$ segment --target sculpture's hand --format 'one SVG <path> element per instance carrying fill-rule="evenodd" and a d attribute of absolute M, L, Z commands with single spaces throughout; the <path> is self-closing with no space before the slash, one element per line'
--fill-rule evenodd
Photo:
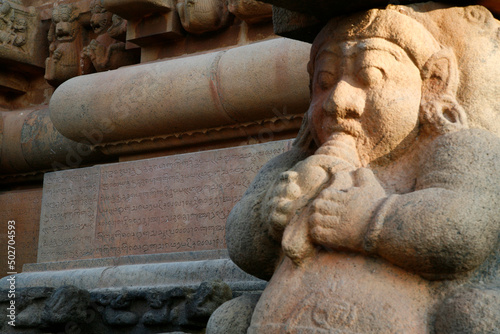
<path fill-rule="evenodd" d="M 89 46 L 87 46 L 83 48 L 81 52 L 81 56 L 80 57 L 82 58 L 89 57 L 91 52 L 91 50 Z"/>
<path fill-rule="evenodd" d="M 295 210 L 295 201 L 301 196 L 302 192 L 301 188 L 297 183 L 299 175 L 296 171 L 291 170 L 281 173 L 275 185 L 271 190 L 269 198 L 264 205 L 265 209 L 264 214 L 269 214 L 269 232 L 271 236 L 277 240 L 280 240 L 284 229 L 292 217 Z"/>
<path fill-rule="evenodd" d="M 269 232 L 272 237 L 280 241 L 284 230 L 294 215 L 298 214 L 298 211 L 307 206 L 308 202 L 317 195 L 323 185 L 329 181 L 334 169 L 346 169 L 352 167 L 340 158 L 324 155 L 313 155 L 293 166 L 291 170 L 282 173 L 271 189 L 269 190 L 264 202 L 262 214 L 264 219 L 269 222 Z"/>
<path fill-rule="evenodd" d="M 57 49 L 53 52 L 52 57 L 54 61 L 55 62 L 56 62 L 62 58 L 63 54 L 63 52 L 61 50 Z"/>
<path fill-rule="evenodd" d="M 324 189 L 312 203 L 309 221 L 311 238 L 316 243 L 323 246 L 336 249 L 362 251 L 364 237 L 376 209 L 386 196 L 385 191 L 370 169 L 360 168 L 353 172 L 342 171 L 334 175 L 335 180 L 328 188 Z"/>

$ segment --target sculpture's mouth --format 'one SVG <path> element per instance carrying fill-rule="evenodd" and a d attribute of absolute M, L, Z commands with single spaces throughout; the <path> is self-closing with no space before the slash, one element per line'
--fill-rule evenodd
<path fill-rule="evenodd" d="M 348 134 L 354 137 L 360 137 L 363 131 L 362 130 L 361 125 L 357 122 L 353 120 L 338 120 L 337 123 L 330 128 L 330 132 L 333 133 L 340 133 L 340 132 Z"/>
<path fill-rule="evenodd" d="M 98 21 L 93 21 L 91 22 L 91 26 L 93 30 L 96 34 L 100 34 L 104 32 L 104 30 L 108 27 L 108 23 L 107 19 L 102 19 Z"/>
<path fill-rule="evenodd" d="M 56 32 L 57 39 L 60 41 L 65 41 L 72 40 L 73 36 L 72 32 L 68 30 L 59 30 L 59 28 Z"/>

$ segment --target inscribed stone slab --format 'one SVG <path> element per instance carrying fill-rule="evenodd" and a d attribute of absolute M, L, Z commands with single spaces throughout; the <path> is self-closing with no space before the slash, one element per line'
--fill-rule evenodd
<path fill-rule="evenodd" d="M 49 173 L 45 174 L 44 181 L 42 207 L 40 221 L 40 229 L 38 253 L 38 262 L 48 262 L 68 259 L 91 258 L 93 254 L 93 244 L 95 233 L 95 226 L 97 211 L 100 171 L 99 166 L 79 169 Z"/>
<path fill-rule="evenodd" d="M 135 255 L 225 249 L 225 221 L 234 204 L 240 199 L 259 169 L 271 158 L 290 149 L 291 140 L 269 143 L 113 164 L 47 174 L 44 183 L 44 197 L 42 211 L 38 262 L 62 261 Z"/>

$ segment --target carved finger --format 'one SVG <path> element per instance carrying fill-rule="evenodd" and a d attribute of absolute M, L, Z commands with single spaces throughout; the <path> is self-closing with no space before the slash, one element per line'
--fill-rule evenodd
<path fill-rule="evenodd" d="M 284 190 L 284 197 L 292 200 L 296 199 L 300 197 L 302 193 L 301 188 L 296 183 L 292 183 L 287 185 Z"/>
<path fill-rule="evenodd" d="M 365 168 L 360 168 L 353 172 L 354 179 L 356 183 L 356 186 L 360 187 L 364 187 L 368 186 L 379 185 L 380 187 L 380 183 L 374 174 L 371 169 Z"/>
<path fill-rule="evenodd" d="M 340 204 L 344 204 L 348 201 L 351 196 L 351 192 L 348 190 L 338 190 L 334 188 L 330 187 L 325 189 L 318 195 L 317 200 L 325 200 L 338 203 Z M 313 204 L 314 206 L 314 201 Z"/>
<path fill-rule="evenodd" d="M 291 213 L 294 209 L 294 202 L 289 200 L 283 199 L 279 199 L 274 206 L 274 209 L 278 212 L 285 214 L 287 214 Z"/>
<path fill-rule="evenodd" d="M 331 215 L 326 215 L 319 213 L 314 213 L 309 217 L 309 221 L 311 228 L 320 227 L 332 229 L 331 228 L 335 229 L 334 228 L 338 225 L 340 221 L 340 217 Z"/>
<path fill-rule="evenodd" d="M 282 232 L 289 221 L 289 219 L 288 215 L 283 214 L 276 211 L 272 211 L 270 215 L 269 220 L 270 218 L 271 228 L 276 231 Z"/>
<path fill-rule="evenodd" d="M 312 213 L 319 213 L 325 215 L 338 215 L 340 212 L 342 207 L 335 201 L 328 200 L 322 199 L 316 199 L 312 204 Z"/>
<path fill-rule="evenodd" d="M 341 191 L 345 191 L 353 187 L 353 179 L 350 172 L 346 171 L 340 171 L 334 174 L 334 180 L 329 188 L 333 188 Z"/>
<path fill-rule="evenodd" d="M 272 198 L 286 198 L 286 197 L 294 194 L 294 192 L 293 188 L 289 188 L 290 185 L 288 184 L 279 184 L 274 187 L 274 188 L 271 195 Z"/>
<path fill-rule="evenodd" d="M 320 226 L 316 226 L 311 229 L 310 234 L 311 237 L 314 242 L 320 245 L 321 245 L 334 248 L 337 246 L 338 242 L 338 237 L 334 230 L 330 228 L 325 228 Z"/>
<path fill-rule="evenodd" d="M 292 184 L 280 185 L 276 186 L 273 192 L 273 197 L 280 198 L 285 198 L 290 200 L 294 200 L 301 196 L 301 190 L 299 186 L 294 183 L 290 183 Z"/>
<path fill-rule="evenodd" d="M 297 181 L 299 175 L 297 172 L 293 171 L 287 171 L 280 174 L 280 181 L 285 181 L 283 182 L 289 183 Z"/>

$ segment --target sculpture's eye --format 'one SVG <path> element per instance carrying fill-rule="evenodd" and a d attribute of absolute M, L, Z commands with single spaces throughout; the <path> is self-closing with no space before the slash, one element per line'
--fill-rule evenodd
<path fill-rule="evenodd" d="M 327 90 L 331 88 L 335 85 L 336 81 L 336 77 L 331 73 L 323 71 L 318 74 L 318 76 L 316 81 L 317 87 L 321 90 Z"/>
<path fill-rule="evenodd" d="M 374 87 L 381 84 L 385 78 L 386 76 L 385 71 L 381 68 L 373 66 L 364 66 L 366 67 L 362 67 L 358 73 L 358 77 L 364 85 L 368 86 L 369 87 Z"/>

